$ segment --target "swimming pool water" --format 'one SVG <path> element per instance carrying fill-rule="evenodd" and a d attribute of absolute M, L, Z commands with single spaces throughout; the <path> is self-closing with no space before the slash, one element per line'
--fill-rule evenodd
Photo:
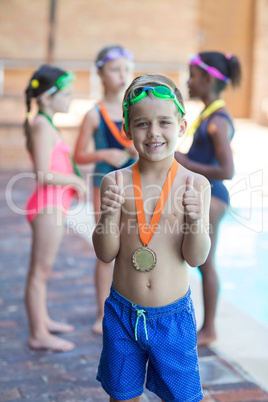
<path fill-rule="evenodd" d="M 220 279 L 220 291 L 222 296 L 232 303 L 263 324 L 268 326 L 268 255 L 268 208 L 255 210 L 255 219 L 260 221 L 255 223 L 255 227 L 261 228 L 260 223 L 262 219 L 262 230 L 254 231 L 251 226 L 242 225 L 237 217 L 243 217 L 248 212 L 241 208 L 233 209 L 227 212 L 221 224 L 217 253 L 216 257 L 217 269 Z M 195 270 L 192 274 L 200 279 L 199 271 Z"/>

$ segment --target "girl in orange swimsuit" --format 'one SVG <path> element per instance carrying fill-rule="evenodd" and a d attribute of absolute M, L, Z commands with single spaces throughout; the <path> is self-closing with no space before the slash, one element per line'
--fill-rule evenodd
<path fill-rule="evenodd" d="M 67 351 L 73 349 L 74 344 L 52 334 L 54 332 L 60 332 L 67 333 L 75 329 L 70 325 L 54 321 L 49 316 L 46 304 L 46 292 L 47 282 L 64 232 L 64 218 L 75 194 L 80 198 L 86 195 L 86 186 L 84 180 L 75 173 L 70 156 L 70 148 L 61 137 L 59 132 L 51 120 L 56 112 L 67 113 L 72 96 L 72 82 L 74 78 L 73 74 L 52 66 L 42 65 L 33 75 L 26 90 L 27 118 L 25 124 L 25 131 L 27 142 L 27 147 L 32 159 L 37 182 L 36 187 L 29 199 L 26 208 L 26 216 L 31 226 L 33 234 L 30 267 L 27 279 L 25 294 L 25 300 L 30 329 L 29 346 L 34 349 L 48 349 L 56 351 Z M 30 125 L 28 118 L 31 108 L 31 98 L 36 98 L 39 109 L 38 113 Z"/>

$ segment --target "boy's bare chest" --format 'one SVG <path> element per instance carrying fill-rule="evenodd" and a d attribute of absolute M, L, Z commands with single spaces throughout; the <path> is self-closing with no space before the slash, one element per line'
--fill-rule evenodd
<path fill-rule="evenodd" d="M 158 231 L 162 231 L 165 225 L 173 226 L 175 223 L 182 224 L 184 220 L 184 208 L 182 205 L 182 196 L 183 192 L 179 190 L 171 189 L 167 198 L 166 201 L 160 198 L 161 188 L 154 184 L 152 184 L 143 189 L 142 194 L 140 194 L 140 198 L 142 198 L 142 203 L 147 226 L 149 225 L 154 214 L 159 217 L 158 226 Z M 137 214 L 141 214 L 141 211 L 136 209 L 136 204 L 134 196 L 134 192 L 131 188 L 126 194 L 125 202 L 122 208 L 122 222 L 126 223 L 130 219 L 133 224 L 138 223 Z M 179 231 L 179 225 L 178 227 L 178 233 Z"/>

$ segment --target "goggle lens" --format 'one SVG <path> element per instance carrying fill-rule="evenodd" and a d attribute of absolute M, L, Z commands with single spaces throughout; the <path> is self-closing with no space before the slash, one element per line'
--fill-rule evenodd
<path fill-rule="evenodd" d="M 158 86 L 154 87 L 144 87 L 136 88 L 131 95 L 130 100 L 135 103 L 139 100 L 146 96 L 146 92 L 149 90 L 151 90 L 156 97 L 159 93 L 160 96 L 169 96 L 173 98 L 175 98 L 175 96 L 173 92 L 168 88 L 164 86 Z M 144 91 L 144 96 L 140 97 L 143 93 Z"/>
<path fill-rule="evenodd" d="M 130 103 L 132 104 L 137 103 L 137 102 L 145 97 L 148 90 L 151 90 L 154 95 L 154 96 L 165 99 L 175 99 L 175 94 L 168 88 L 164 86 L 157 86 L 155 87 L 144 87 L 136 88 L 133 92 L 130 97 Z"/>
<path fill-rule="evenodd" d="M 169 95 L 174 96 L 173 92 L 168 88 L 163 86 L 158 86 L 154 88 L 154 91 L 161 95 Z"/>
<path fill-rule="evenodd" d="M 131 96 L 131 100 L 139 96 L 140 96 L 143 91 L 144 88 L 136 88 L 133 92 Z"/>
<path fill-rule="evenodd" d="M 128 131 L 128 110 L 129 104 L 135 104 L 147 96 L 147 92 L 145 91 L 151 90 L 154 96 L 155 96 L 161 99 L 173 100 L 178 108 L 181 115 L 182 117 L 184 112 L 185 114 L 185 110 L 183 107 L 177 100 L 174 93 L 167 87 L 163 86 L 158 86 L 154 87 L 142 87 L 136 88 L 128 98 L 126 102 L 123 104 L 126 130 Z"/>

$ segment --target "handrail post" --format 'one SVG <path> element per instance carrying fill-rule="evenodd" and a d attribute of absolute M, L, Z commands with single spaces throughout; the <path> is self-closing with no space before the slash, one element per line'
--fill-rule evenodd
<path fill-rule="evenodd" d="M 4 95 L 4 63 L 1 59 L 0 61 L 0 97 L 3 97 Z"/>

